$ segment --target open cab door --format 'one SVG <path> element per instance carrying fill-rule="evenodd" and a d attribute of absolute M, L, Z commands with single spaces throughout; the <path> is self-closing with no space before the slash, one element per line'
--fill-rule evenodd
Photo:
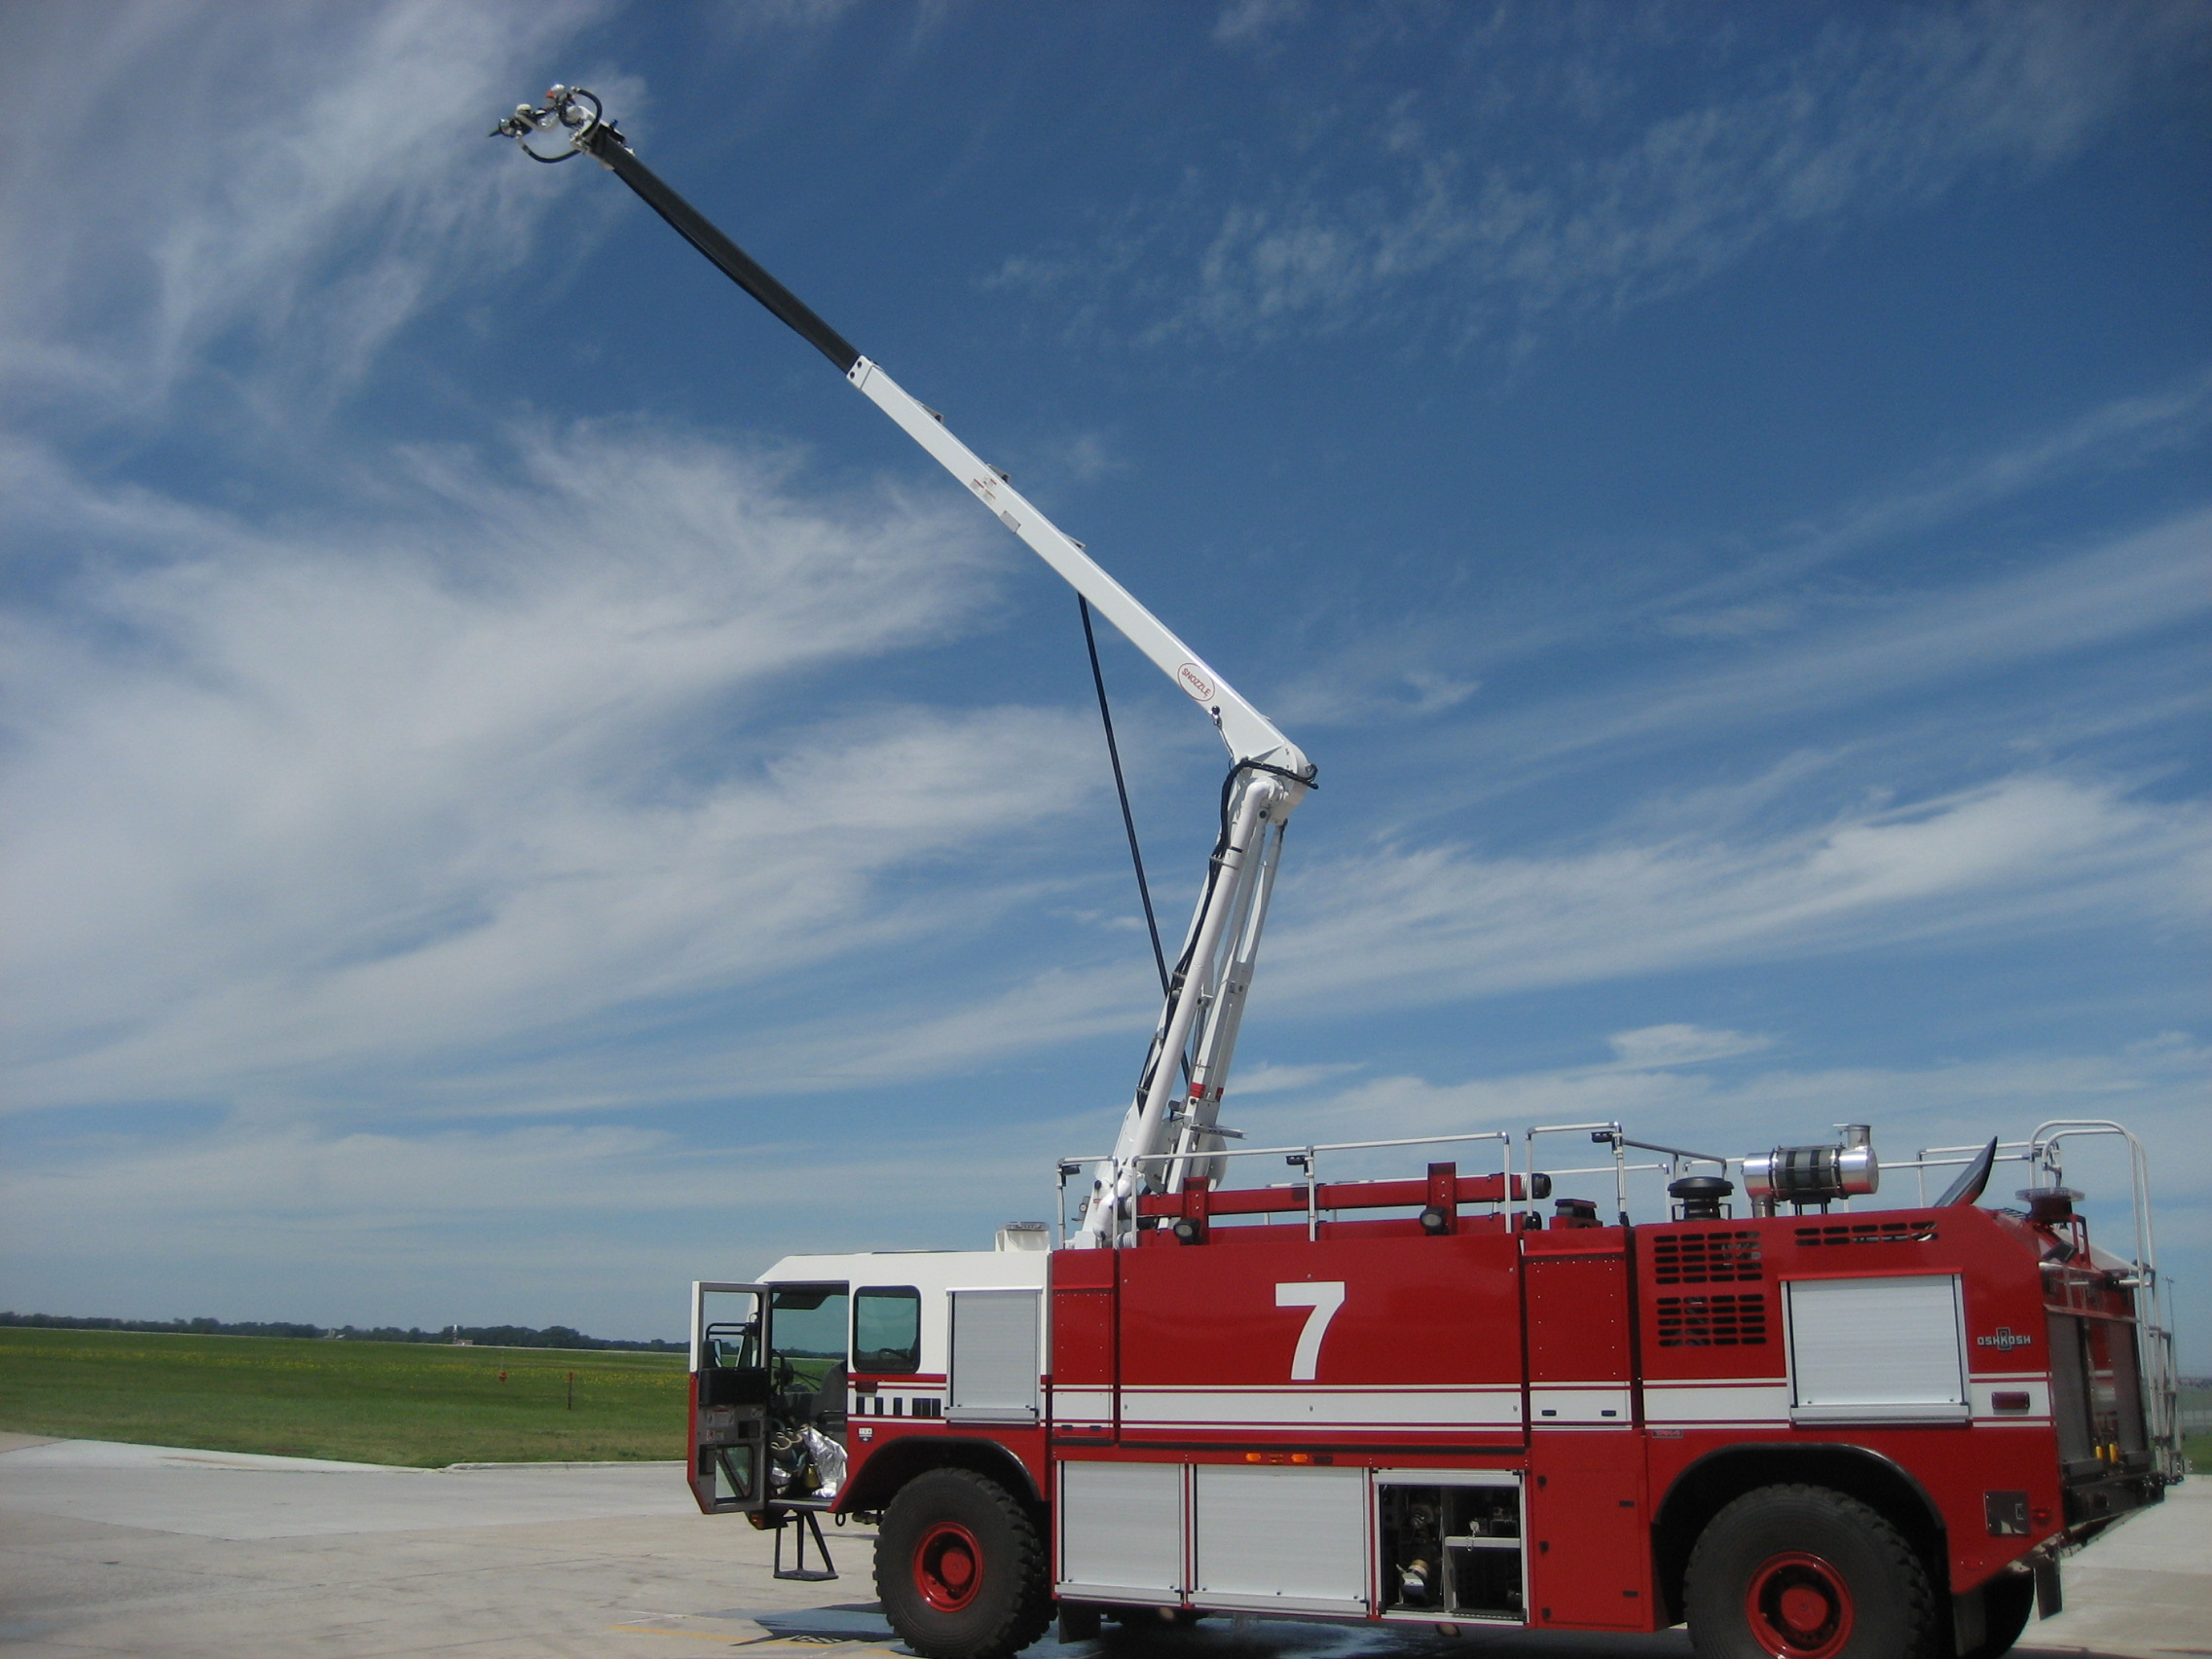
<path fill-rule="evenodd" d="M 786 1510 L 828 1510 L 843 1483 L 849 1367 L 849 1290 L 843 1282 L 764 1284 L 694 1281 L 692 1290 L 689 1479 L 702 1511 L 766 1513 L 771 1520 Z"/>
<path fill-rule="evenodd" d="M 766 1356 L 765 1313 L 768 1291 L 764 1285 L 693 1281 L 690 1331 L 689 1481 L 699 1507 L 706 1513 L 758 1511 L 765 1506 L 769 1407 L 773 1391 Z"/>

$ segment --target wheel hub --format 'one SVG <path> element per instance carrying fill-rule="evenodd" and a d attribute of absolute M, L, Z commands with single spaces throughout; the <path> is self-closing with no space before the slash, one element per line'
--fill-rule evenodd
<path fill-rule="evenodd" d="M 981 1582 L 983 1559 L 981 1549 L 973 1531 L 956 1522 L 940 1521 L 927 1528 L 915 1547 L 911 1570 L 916 1589 L 928 1606 L 940 1612 L 954 1612 L 966 1607 L 974 1599 Z"/>
<path fill-rule="evenodd" d="M 1848 1642 L 1855 1623 L 1849 1585 L 1829 1562 L 1807 1552 L 1782 1552 L 1767 1558 L 1751 1575 L 1746 1596 L 1746 1611 L 1751 1630 L 1765 1651 L 1779 1659 L 1834 1659 Z"/>

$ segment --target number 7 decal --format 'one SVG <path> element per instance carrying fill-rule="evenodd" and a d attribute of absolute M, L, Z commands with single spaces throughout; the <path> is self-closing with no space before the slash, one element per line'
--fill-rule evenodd
<path fill-rule="evenodd" d="M 1315 1381 L 1320 1346 L 1330 1323 L 1346 1300 L 1346 1287 L 1343 1281 L 1279 1283 L 1275 1287 L 1275 1303 L 1278 1308 L 1306 1307 L 1310 1309 L 1295 1348 L 1290 1375 L 1292 1381 Z"/>

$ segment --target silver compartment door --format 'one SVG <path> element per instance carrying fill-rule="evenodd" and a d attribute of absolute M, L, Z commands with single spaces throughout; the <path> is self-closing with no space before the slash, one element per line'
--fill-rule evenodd
<path fill-rule="evenodd" d="M 1369 1608 L 1368 1472 L 1358 1469 L 1198 1465 L 1194 1472 L 1194 1605 L 1227 1608 L 1365 1614 Z"/>
<path fill-rule="evenodd" d="M 1963 1420 L 1969 1416 L 1960 1281 L 1955 1274 L 1788 1280 L 1786 1294 L 1793 1420 L 1802 1422 Z"/>
<path fill-rule="evenodd" d="M 1178 1604 L 1185 1587 L 1184 1468 L 1182 1464 L 1068 1462 L 1060 1464 L 1060 1579 L 1056 1594 L 1074 1600 L 1126 1601 L 1157 1604 Z"/>

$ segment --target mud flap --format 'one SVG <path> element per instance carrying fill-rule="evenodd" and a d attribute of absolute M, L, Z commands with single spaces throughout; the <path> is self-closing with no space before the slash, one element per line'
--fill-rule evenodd
<path fill-rule="evenodd" d="M 2051 1560 L 2040 1560 L 2035 1565 L 2034 1571 L 2038 1616 L 2042 1619 L 2050 1618 L 2062 1611 L 2064 1605 L 2059 1563 Z"/>

